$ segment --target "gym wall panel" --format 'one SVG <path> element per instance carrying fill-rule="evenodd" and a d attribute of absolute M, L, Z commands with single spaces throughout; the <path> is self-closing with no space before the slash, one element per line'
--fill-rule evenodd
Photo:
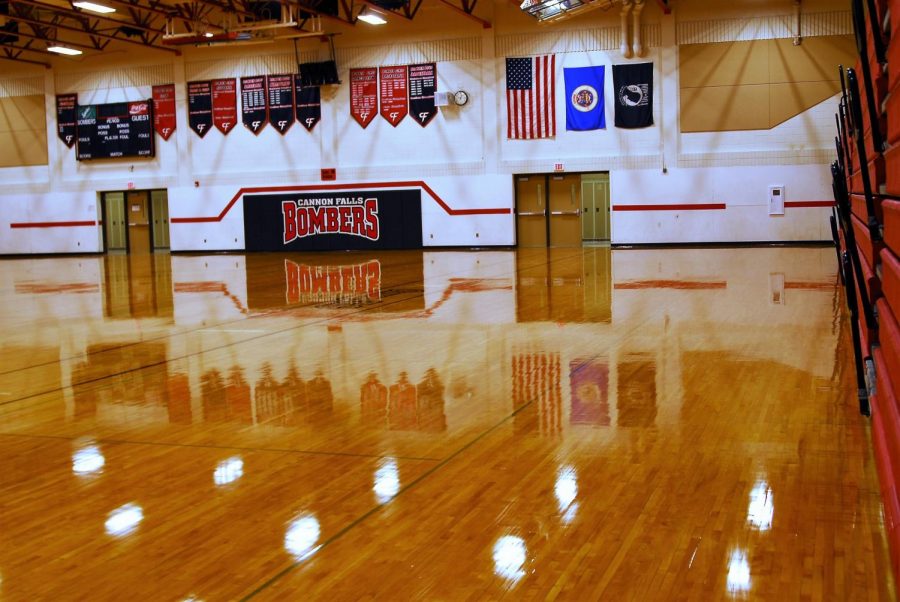
<path fill-rule="evenodd" d="M 770 82 L 769 65 L 769 44 L 764 39 L 739 43 L 692 44 L 682 46 L 679 50 L 679 80 L 681 89 L 760 84 L 766 84 Z"/>
<path fill-rule="evenodd" d="M 770 123 L 770 86 L 766 84 L 751 84 L 747 85 L 689 88 L 681 91 L 681 120 L 683 132 L 697 132 L 731 130 L 743 130 L 766 129 Z"/>
<path fill-rule="evenodd" d="M 44 95 L 19 96 L 0 98 L 0 167 L 19 167 L 48 164 L 45 108 Z"/>
<path fill-rule="evenodd" d="M 854 44 L 851 36 L 810 37 L 797 46 L 789 39 L 757 40 L 680 46 L 679 63 L 681 98 L 680 132 L 695 132 L 767 129 L 802 113 L 835 94 L 839 89 L 837 65 L 853 63 Z M 747 84 L 765 85 L 766 98 L 762 98 L 762 87 L 752 92 L 738 88 Z M 699 99 L 699 107 L 690 106 Z M 760 119 L 765 112 L 767 121 Z"/>

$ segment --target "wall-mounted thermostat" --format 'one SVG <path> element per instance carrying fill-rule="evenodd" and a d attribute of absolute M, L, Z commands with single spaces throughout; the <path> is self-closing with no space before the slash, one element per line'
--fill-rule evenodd
<path fill-rule="evenodd" d="M 784 215 L 784 185 L 779 185 L 777 186 L 770 186 L 769 190 L 768 213 L 771 215 Z"/>

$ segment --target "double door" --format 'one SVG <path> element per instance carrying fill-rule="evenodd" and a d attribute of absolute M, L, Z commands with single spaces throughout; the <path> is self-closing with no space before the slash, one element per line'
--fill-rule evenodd
<path fill-rule="evenodd" d="M 584 241 L 609 240 L 609 174 L 538 174 L 516 176 L 516 218 L 518 247 L 581 247 Z"/>
<path fill-rule="evenodd" d="M 142 190 L 140 191 L 120 191 L 103 193 L 102 199 L 105 247 L 107 251 L 116 251 L 140 254 L 169 248 L 169 224 L 167 190 Z"/>

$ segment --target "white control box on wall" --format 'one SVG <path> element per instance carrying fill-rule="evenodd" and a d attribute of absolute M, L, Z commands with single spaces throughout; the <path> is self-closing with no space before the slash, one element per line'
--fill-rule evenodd
<path fill-rule="evenodd" d="M 784 215 L 784 186 L 782 185 L 769 186 L 768 215 Z"/>

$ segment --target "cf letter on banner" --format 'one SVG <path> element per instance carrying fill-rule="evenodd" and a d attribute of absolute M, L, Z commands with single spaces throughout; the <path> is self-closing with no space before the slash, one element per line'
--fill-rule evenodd
<path fill-rule="evenodd" d="M 176 128 L 175 101 L 175 88 L 174 84 L 160 85 L 152 86 L 152 96 L 154 108 L 154 129 L 166 142 L 170 137 Z"/>
<path fill-rule="evenodd" d="M 407 66 L 379 67 L 380 89 L 380 113 L 392 126 L 396 126 L 408 113 L 408 83 Z"/>
<path fill-rule="evenodd" d="M 72 94 L 64 94 L 56 96 L 57 119 L 57 130 L 59 139 L 70 149 L 76 143 L 76 116 L 77 94 Z"/>
<path fill-rule="evenodd" d="M 227 135 L 234 127 L 237 121 L 237 109 L 236 80 L 232 78 L 212 80 L 212 108 L 213 122 L 215 126 L 223 135 Z"/>
<path fill-rule="evenodd" d="M 209 81 L 199 81 L 197 82 L 188 82 L 188 116 L 189 126 L 196 134 L 202 138 L 207 134 L 212 124 L 212 111 L 211 86 Z"/>
<path fill-rule="evenodd" d="M 361 127 L 366 128 L 374 118 L 377 111 L 377 68 L 370 68 L 350 69 L 350 106 L 351 116 L 358 122 Z"/>

